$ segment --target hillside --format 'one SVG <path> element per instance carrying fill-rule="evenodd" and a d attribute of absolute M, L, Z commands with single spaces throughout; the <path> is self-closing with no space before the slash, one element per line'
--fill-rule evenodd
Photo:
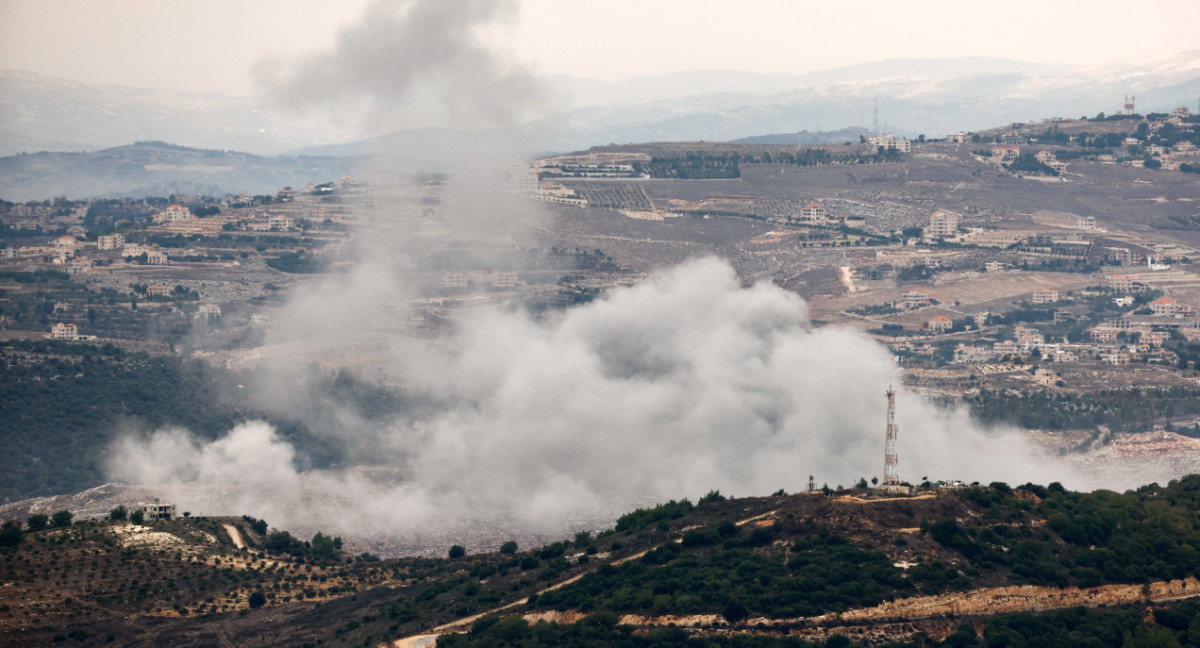
<path fill-rule="evenodd" d="M 957 490 L 924 490 L 915 498 L 877 498 L 866 490 L 728 499 L 712 491 L 698 502 L 676 501 L 623 515 L 612 530 L 521 552 L 512 543 L 495 552 L 471 555 L 452 549 L 450 559 L 381 559 L 340 554 L 340 540 L 317 533 L 308 543 L 251 518 L 191 518 L 136 524 L 125 519 L 95 520 L 31 531 L 10 522 L 0 534 L 0 642 L 48 646 L 70 638 L 84 644 L 152 645 L 169 639 L 171 645 L 382 645 L 421 645 L 411 638 L 437 636 L 439 646 L 535 645 L 978 646 L 1034 646 L 1071 637 L 1072 645 L 1200 645 L 1200 604 L 1186 600 L 1200 593 L 1200 475 L 1162 486 L 1151 485 L 1126 493 L 1074 493 L 1057 486 L 978 486 Z"/>
<path fill-rule="evenodd" d="M 238 422 L 259 419 L 273 421 L 283 436 L 295 442 L 303 462 L 314 468 L 328 467 L 350 458 L 346 447 L 315 431 L 339 430 L 341 424 L 328 406 L 331 398 L 368 423 L 382 416 L 406 416 L 424 405 L 359 381 L 347 373 L 331 377 L 313 373 L 296 375 L 285 387 L 314 395 L 299 403 L 256 402 L 234 386 L 255 381 L 254 375 L 232 373 L 195 360 L 183 360 L 175 356 L 130 352 L 111 345 L 96 346 L 50 341 L 30 342 L 12 341 L 0 344 L 0 418 L 6 423 L 5 452 L 0 454 L 0 502 L 81 491 L 105 483 L 104 467 L 116 438 L 125 433 L 174 426 L 186 427 L 197 439 L 211 439 Z"/>
<path fill-rule="evenodd" d="M 139 142 L 135 144 L 87 152 L 49 152 L 13 155 L 0 158 L 0 197 L 12 201 L 39 200 L 49 196 L 88 197 L 199 194 L 221 195 L 227 193 L 273 194 L 283 186 L 302 186 L 308 182 L 344 176 L 353 170 L 358 161 L 354 158 L 310 157 L 263 157 L 234 151 L 191 148 L 158 142 Z"/>

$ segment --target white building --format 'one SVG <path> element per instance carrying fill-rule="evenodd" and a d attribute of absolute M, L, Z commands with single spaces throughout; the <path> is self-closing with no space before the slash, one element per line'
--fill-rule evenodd
<path fill-rule="evenodd" d="M 1134 280 L 1132 276 L 1126 275 L 1113 274 L 1108 277 L 1109 288 L 1118 292 L 1130 292 L 1134 290 Z"/>
<path fill-rule="evenodd" d="M 148 246 L 141 244 L 131 243 L 127 243 L 122 246 L 122 257 L 137 257 L 148 253 L 153 249 Z"/>
<path fill-rule="evenodd" d="M 1170 297 L 1162 297 L 1150 303 L 1149 306 L 1154 315 L 1165 316 L 1173 316 L 1179 313 L 1180 308 L 1177 300 Z"/>
<path fill-rule="evenodd" d="M 1078 356 L 1076 352 L 1072 350 L 1062 348 L 1058 348 L 1054 352 L 1051 357 L 1053 361 L 1058 363 L 1069 362 L 1078 362 Z"/>
<path fill-rule="evenodd" d="M 54 340 L 78 341 L 79 337 L 78 330 L 75 324 L 71 323 L 56 323 L 52 328 L 50 338 Z"/>
<path fill-rule="evenodd" d="M 517 283 L 517 273 L 513 272 L 494 272 L 489 275 L 489 281 L 492 287 L 506 289 L 515 287 Z"/>
<path fill-rule="evenodd" d="M 169 261 L 167 253 L 162 251 L 151 250 L 151 251 L 146 252 L 146 263 L 149 265 L 167 265 Z"/>
<path fill-rule="evenodd" d="M 825 220 L 827 213 L 825 209 L 818 203 L 814 201 L 804 205 L 801 210 L 801 219 L 808 221 L 820 221 Z"/>
<path fill-rule="evenodd" d="M 872 149 L 888 149 L 893 148 L 901 153 L 911 153 L 911 142 L 905 138 L 897 137 L 890 133 L 878 135 L 865 137 L 866 144 Z"/>
<path fill-rule="evenodd" d="M 211 303 L 207 303 L 199 306 L 196 315 L 197 319 L 203 317 L 204 319 L 219 318 L 221 317 L 221 310 L 219 306 Z"/>
<path fill-rule="evenodd" d="M 939 210 L 931 214 L 928 227 L 926 231 L 927 236 L 932 237 L 949 237 L 954 236 L 957 232 L 962 218 L 957 214 L 952 212 Z"/>
<path fill-rule="evenodd" d="M 1032 302 L 1036 304 L 1056 303 L 1059 299 L 1059 292 L 1055 289 L 1048 287 L 1043 287 L 1032 294 Z"/>
<path fill-rule="evenodd" d="M 972 363 L 985 362 L 992 358 L 993 354 L 992 350 L 982 346 L 971 346 L 963 344 L 959 344 L 956 348 L 954 354 L 954 362 L 959 363 Z"/>
<path fill-rule="evenodd" d="M 116 233 L 118 234 L 102 235 L 97 238 L 97 248 L 100 250 L 112 250 L 121 249 L 125 244 L 125 240 L 122 234 Z"/>
<path fill-rule="evenodd" d="M 993 146 L 991 150 L 992 154 L 992 160 L 997 163 L 1006 163 L 1014 161 L 1018 159 L 1020 155 L 1020 146 L 1015 145 L 1009 146 Z"/>
<path fill-rule="evenodd" d="M 941 314 L 927 320 L 927 328 L 932 333 L 943 333 L 949 331 L 953 326 L 953 321 L 948 317 Z"/>
<path fill-rule="evenodd" d="M 153 221 L 160 224 L 167 223 L 171 223 L 190 220 L 194 217 L 188 208 L 177 204 L 172 204 L 163 211 L 152 216 Z"/>
<path fill-rule="evenodd" d="M 277 231 L 289 231 L 293 229 L 295 225 L 293 219 L 284 215 L 277 215 L 268 219 L 268 226 L 270 230 Z"/>
<path fill-rule="evenodd" d="M 1045 343 L 1044 335 L 1034 328 L 1029 328 L 1021 326 L 1017 326 L 1014 330 L 1015 341 L 1020 348 L 1024 351 L 1029 351 L 1036 348 L 1040 349 Z"/>
<path fill-rule="evenodd" d="M 144 520 L 170 520 L 176 515 L 176 505 L 163 503 L 157 498 L 151 503 L 138 503 L 138 510 L 142 512 Z"/>
<path fill-rule="evenodd" d="M 993 344 L 992 350 L 995 355 L 1011 355 L 1019 353 L 1020 349 L 1018 345 L 1015 341 L 1000 341 Z"/>
<path fill-rule="evenodd" d="M 66 272 L 70 275 L 77 275 L 91 270 L 93 266 L 92 260 L 81 257 L 77 257 L 65 261 L 63 265 Z"/>
<path fill-rule="evenodd" d="M 904 297 L 904 307 L 910 309 L 919 308 L 928 304 L 930 300 L 929 296 L 914 290 L 910 290 Z"/>

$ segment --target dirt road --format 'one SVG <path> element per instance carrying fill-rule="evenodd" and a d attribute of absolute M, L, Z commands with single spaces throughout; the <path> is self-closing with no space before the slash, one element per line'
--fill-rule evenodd
<path fill-rule="evenodd" d="M 222 526 L 227 532 L 236 548 L 241 549 L 245 547 L 245 544 L 239 531 L 233 524 L 223 524 Z"/>

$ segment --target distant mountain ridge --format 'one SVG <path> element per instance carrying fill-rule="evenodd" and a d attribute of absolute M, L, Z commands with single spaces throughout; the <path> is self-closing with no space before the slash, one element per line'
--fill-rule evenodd
<path fill-rule="evenodd" d="M 12 201 L 38 200 L 63 195 L 70 198 L 183 194 L 220 195 L 227 193 L 273 194 L 283 186 L 301 186 L 310 181 L 328 181 L 350 173 L 361 159 L 353 157 L 258 156 L 245 153 L 192 148 L 157 142 L 140 142 L 135 144 L 88 152 L 47 152 L 0 157 L 0 198 Z"/>
<path fill-rule="evenodd" d="M 543 77 L 549 95 L 559 99 L 544 106 L 543 117 L 509 129 L 474 130 L 439 127 L 406 128 L 369 137 L 353 136 L 349 128 L 330 119 L 294 116 L 268 104 L 263 97 L 245 97 L 88 85 L 17 71 L 0 72 L 0 155 L 39 150 L 99 150 L 150 137 L 196 147 L 245 151 L 260 155 L 364 156 L 384 151 L 403 158 L 433 158 L 446 149 L 494 144 L 532 155 L 564 152 L 612 143 L 676 140 L 738 140 L 773 133 L 817 132 L 872 127 L 877 108 L 881 127 L 902 135 L 940 137 L 948 133 L 1055 116 L 1075 117 L 1119 110 L 1126 95 L 1135 95 L 1140 112 L 1191 105 L 1200 94 L 1200 49 L 1147 64 L 1108 63 L 1071 68 L 995 58 L 895 59 L 794 75 L 719 71 L 695 71 L 634 78 L 615 83 L 566 77 Z"/>
<path fill-rule="evenodd" d="M 516 127 L 505 134 L 539 153 L 558 153 L 607 144 L 655 141 L 736 140 L 768 134 L 872 127 L 875 108 L 879 109 L 880 128 L 908 136 L 942 137 L 951 132 L 989 128 L 1001 124 L 1053 117 L 1075 117 L 1119 110 L 1127 95 L 1135 95 L 1140 112 L 1167 110 L 1179 105 L 1190 105 L 1200 94 L 1200 50 L 1141 66 L 1113 64 L 1067 69 L 998 59 L 896 60 L 794 76 L 720 72 L 681 73 L 634 79 L 616 84 L 585 82 L 576 86 L 580 103 L 594 103 Z M 298 154 L 367 153 L 389 148 L 389 141 L 402 149 L 413 141 L 429 147 L 440 136 L 444 146 L 453 146 L 469 132 L 463 131 L 400 130 L 385 136 L 326 148 L 302 148 L 291 152 Z M 648 96 L 661 98 L 635 103 L 626 99 L 644 85 Z M 469 137 L 499 137 L 502 133 L 471 130 Z M 712 91 L 719 81 L 740 91 Z M 680 97 L 675 87 L 682 84 L 695 91 Z M 601 101 L 602 90 L 612 92 L 610 101 Z"/>

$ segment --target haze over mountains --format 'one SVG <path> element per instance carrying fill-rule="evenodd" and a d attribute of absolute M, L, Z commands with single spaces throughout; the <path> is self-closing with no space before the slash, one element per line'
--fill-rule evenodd
<path fill-rule="evenodd" d="M 684 140 L 732 140 L 771 134 L 809 132 L 797 142 L 844 141 L 855 133 L 844 129 L 871 128 L 876 104 L 880 127 L 909 136 L 943 137 L 946 133 L 1052 116 L 1075 117 L 1119 109 L 1125 95 L 1135 95 L 1138 112 L 1167 110 L 1178 105 L 1193 106 L 1200 95 L 1200 49 L 1148 64 L 1134 66 L 1116 63 L 1072 68 L 993 58 L 897 59 L 796 75 L 761 74 L 731 71 L 696 71 L 635 78 L 615 83 L 569 77 L 542 77 L 549 98 L 541 117 L 510 130 L 455 130 L 428 123 L 390 132 L 363 132 L 350 127 L 352 112 L 323 118 L 293 114 L 259 96 L 240 97 L 169 90 L 90 85 L 11 70 L 0 73 L 0 155 L 42 151 L 95 151 L 143 140 L 158 140 L 190 147 L 233 150 L 260 155 L 353 156 L 382 151 L 412 151 L 412 157 L 427 162 L 438 149 L 486 144 L 491 138 L 524 141 L 531 155 L 576 150 L 609 143 Z"/>

